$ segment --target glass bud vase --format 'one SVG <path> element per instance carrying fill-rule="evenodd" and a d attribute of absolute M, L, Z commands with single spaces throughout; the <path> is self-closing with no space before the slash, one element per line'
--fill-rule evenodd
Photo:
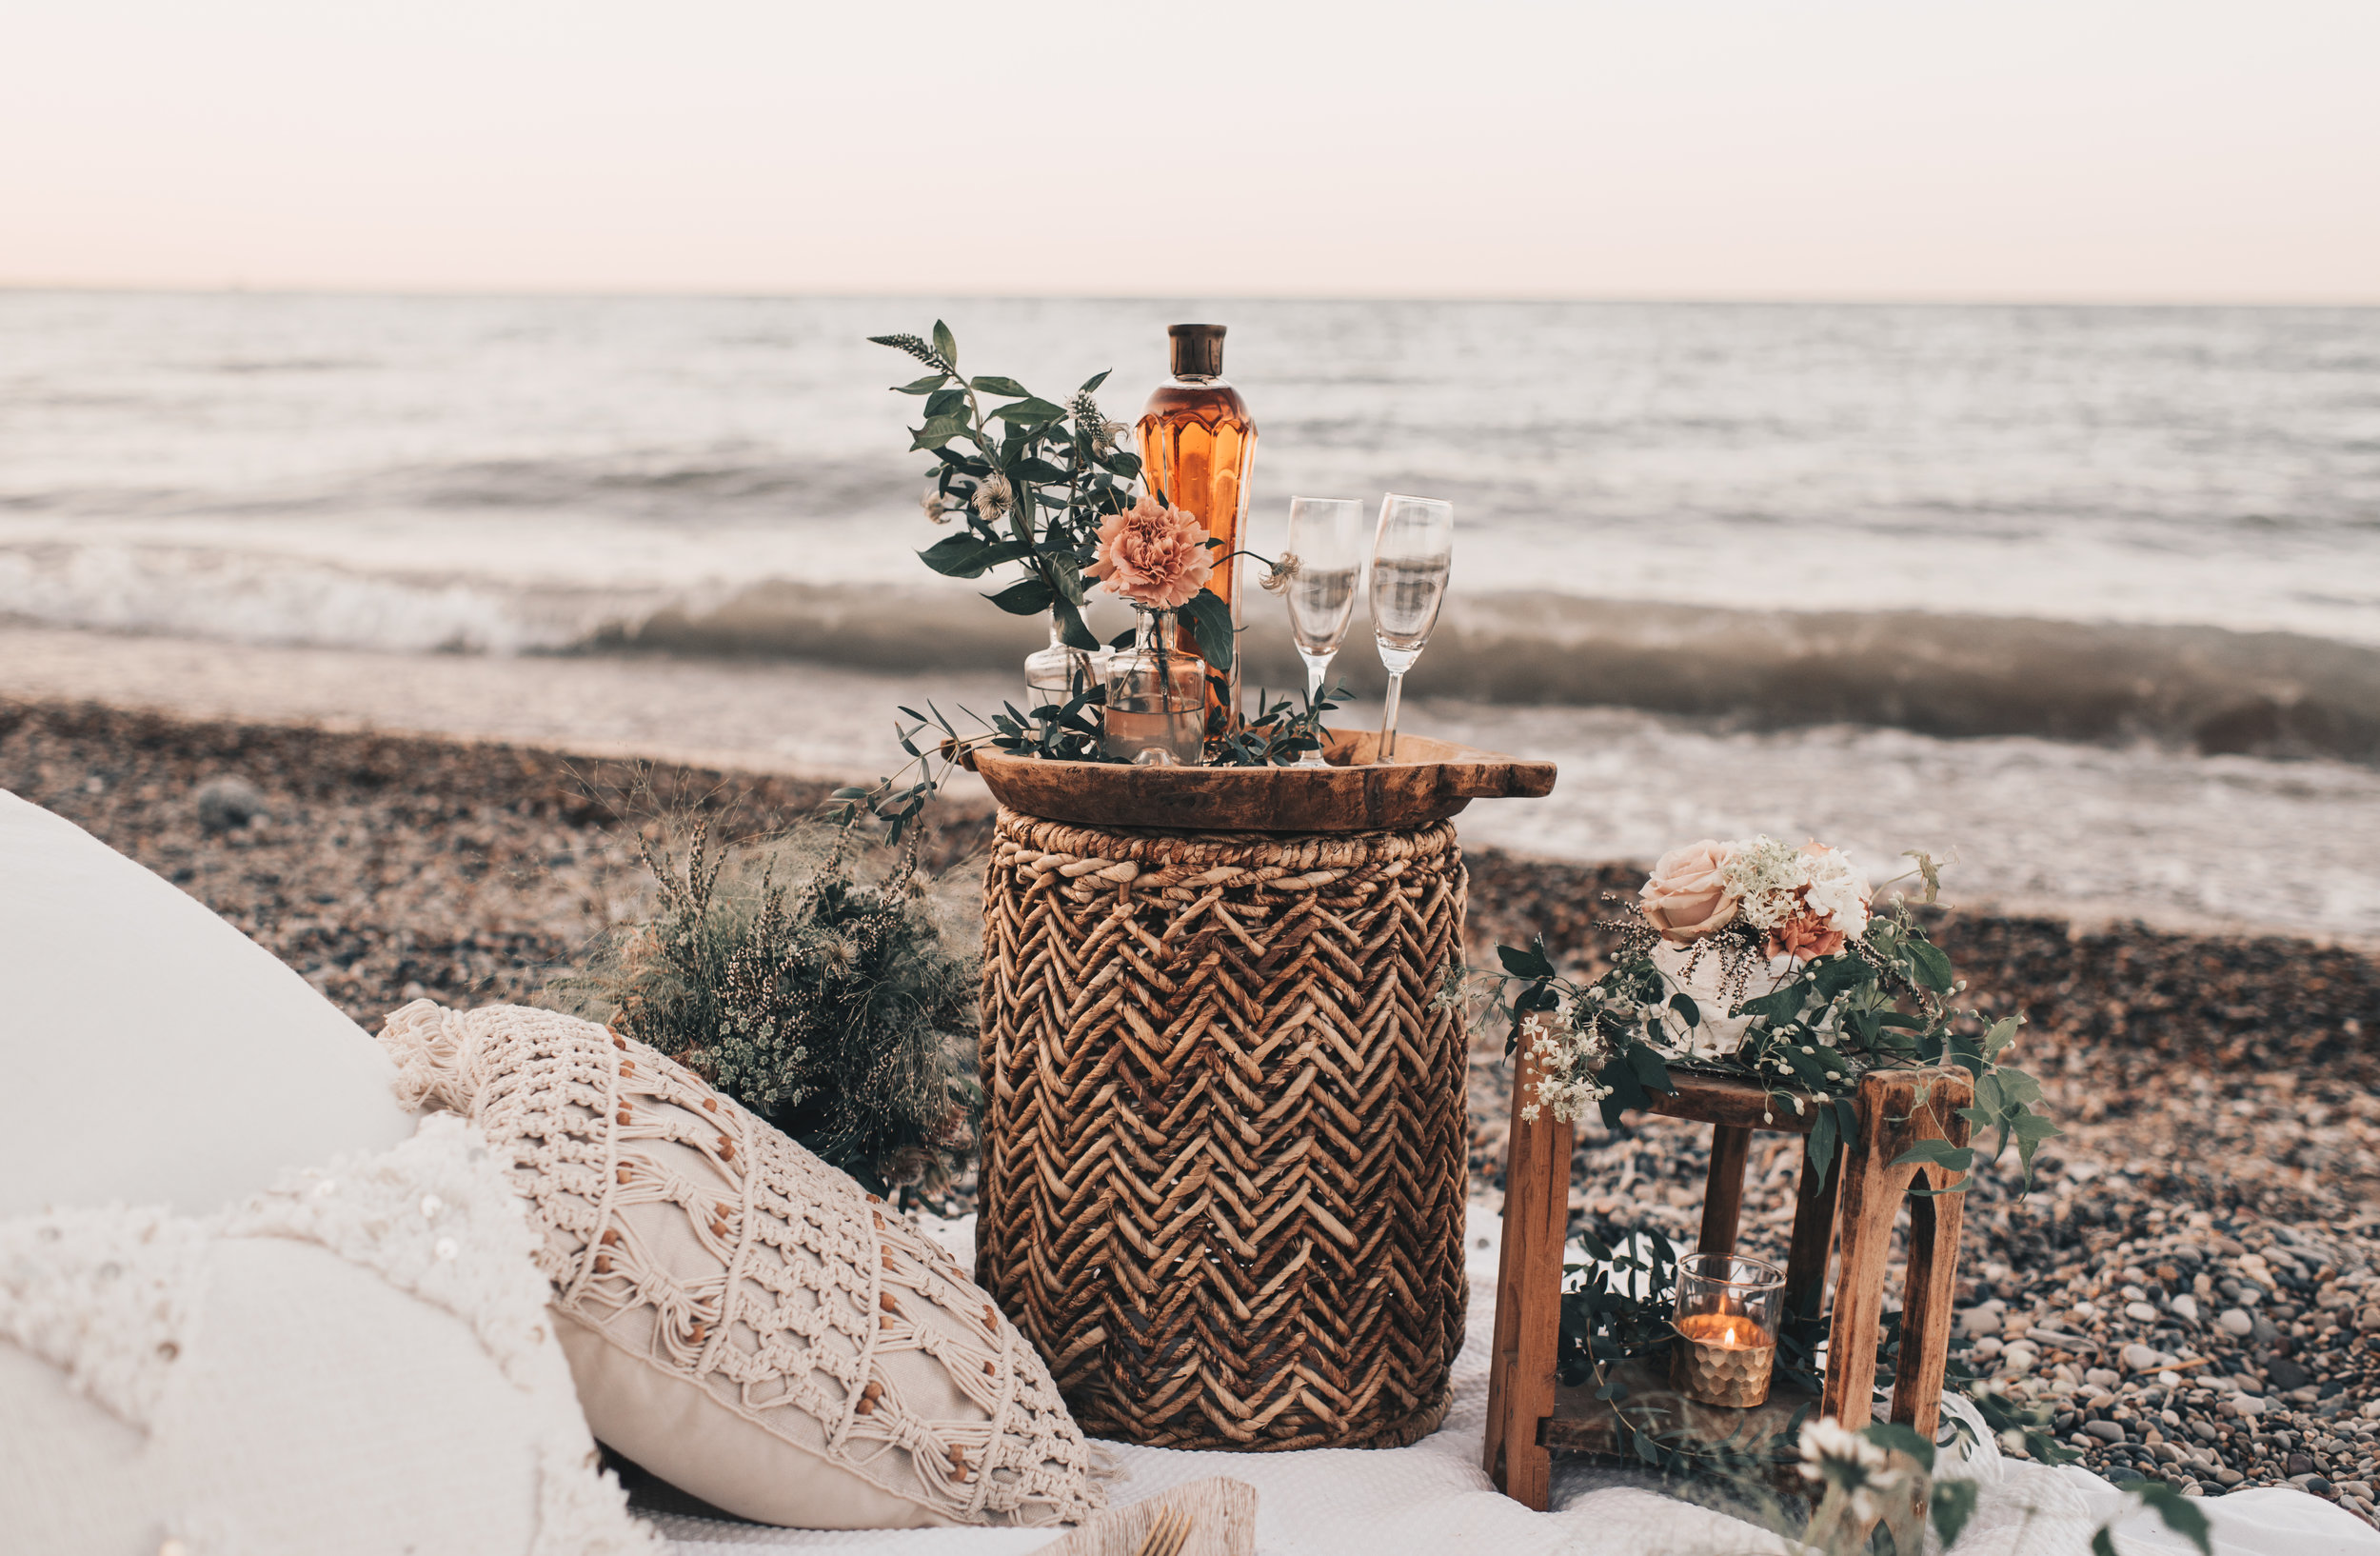
<path fill-rule="evenodd" d="M 1074 694 L 1078 680 L 1084 689 L 1101 683 L 1103 654 L 1070 648 L 1065 643 L 1055 616 L 1051 618 L 1048 646 L 1027 656 L 1024 663 L 1028 712 L 1044 706 L 1063 707 Z"/>
<path fill-rule="evenodd" d="M 1142 765 L 1202 765 L 1207 708 L 1202 661 L 1177 648 L 1175 612 L 1141 609 L 1133 648 L 1110 655 L 1106 666 L 1102 748 L 1106 755 Z"/>

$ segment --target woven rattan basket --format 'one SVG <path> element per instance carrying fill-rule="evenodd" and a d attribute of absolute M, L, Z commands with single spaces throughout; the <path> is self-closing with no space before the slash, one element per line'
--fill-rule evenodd
<path fill-rule="evenodd" d="M 1434 1000 L 1460 943 L 1466 878 L 1451 823 L 1400 831 L 1264 835 L 1117 829 L 1047 822 L 1002 809 L 984 889 L 984 1139 L 978 1277 L 1046 1357 L 1086 1432 L 1166 1447 L 1248 1449 L 1402 1446 L 1441 1420 L 1464 1324 L 1465 1057 L 1458 1021 Z"/>

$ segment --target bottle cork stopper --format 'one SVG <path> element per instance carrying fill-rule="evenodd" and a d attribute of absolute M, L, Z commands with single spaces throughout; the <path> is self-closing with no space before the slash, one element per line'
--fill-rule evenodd
<path fill-rule="evenodd" d="M 1222 348 L 1227 327 L 1208 324 L 1178 324 L 1169 327 L 1173 374 L 1177 377 L 1218 377 L 1221 375 Z"/>

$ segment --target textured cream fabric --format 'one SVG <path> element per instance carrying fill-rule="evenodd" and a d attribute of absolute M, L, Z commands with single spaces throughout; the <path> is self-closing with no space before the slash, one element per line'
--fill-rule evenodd
<path fill-rule="evenodd" d="M 396 1151 L 342 1159 L 221 1216 L 196 1221 L 154 1209 L 74 1209 L 0 1222 L 0 1550 L 79 1556 L 129 1556 L 178 1538 L 191 1556 L 451 1553 L 461 1556 L 648 1556 L 660 1543 L 626 1512 L 619 1486 L 599 1475 L 530 1252 L 534 1235 L 493 1156 L 462 1121 L 440 1116 Z"/>
<path fill-rule="evenodd" d="M 414 1122 L 389 1096 L 390 1066 L 366 1034 L 291 970 L 182 891 L 59 817 L 0 790 L 0 1063 L 13 1097 L 42 1101 L 14 1107 L 0 1133 L 0 1219 L 57 1206 L 163 1205 L 190 1215 L 211 1212 L 268 1187 L 277 1173 L 349 1150 L 388 1148 L 410 1135 Z"/>
<path fill-rule="evenodd" d="M 400 1097 L 466 1112 L 508 1161 L 545 1234 L 541 1257 L 588 1422 L 597 1436 L 657 1475 L 738 1516 L 814 1529 L 1077 1521 L 1102 1504 L 1088 1453 L 1040 1357 L 938 1245 L 781 1133 L 650 1048 L 557 1012 L 505 1006 L 461 1014 L 420 1000 L 390 1016 L 381 1038 L 400 1066 Z"/>
<path fill-rule="evenodd" d="M 1123 1506 L 1215 1475 L 1257 1487 L 1257 1552 L 1269 1556 L 1788 1556 L 1783 1542 L 1760 1528 L 1679 1498 L 1680 1484 L 1565 1455 L 1556 1457 L 1550 1513 L 1536 1513 L 1493 1490 L 1480 1464 L 1501 1222 L 1495 1209 L 1474 1203 L 1465 1238 L 1471 1288 L 1465 1344 L 1454 1369 L 1454 1404 L 1438 1431 L 1405 1448 L 1368 1451 L 1317 1450 L 1250 1454 L 1110 1446 L 1120 1472 L 1111 1496 Z M 2193 1548 L 2106 1482 L 2079 1469 L 2001 1460 L 1984 1433 L 1984 1448 L 1967 1466 L 1982 1486 L 1977 1515 L 1954 1556 L 1966 1556 L 1971 1539 L 1979 1556 L 2089 1556 L 2092 1530 L 2105 1517 L 2123 1517 L 2113 1538 L 2119 1556 L 2197 1556 Z M 2211 1524 L 2215 1556 L 2380 1556 L 2380 1537 L 2347 1510 L 2289 1487 L 2264 1487 L 2198 1501 Z M 1030 1533 L 973 1530 L 921 1534 L 818 1534 L 779 1530 L 676 1513 L 654 1516 L 681 1556 L 835 1551 L 843 1556 L 1037 1556 L 1042 1547 Z M 962 1261 L 970 1255 L 973 1217 L 936 1227 Z M 1930 1535 L 1927 1556 L 1942 1556 Z"/>

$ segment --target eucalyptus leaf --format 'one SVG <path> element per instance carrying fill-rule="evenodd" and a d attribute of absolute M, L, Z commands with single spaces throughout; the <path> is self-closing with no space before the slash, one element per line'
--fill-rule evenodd
<path fill-rule="evenodd" d="M 1918 1164 L 1935 1166 L 1955 1172 L 1966 1172 L 1972 1169 L 1974 1154 L 1972 1147 L 1954 1147 L 1942 1139 L 1930 1139 L 1915 1143 L 1893 1161 L 1892 1166 Z"/>
<path fill-rule="evenodd" d="M 995 375 L 977 376 L 970 380 L 970 386 L 979 392 L 1005 397 L 1029 397 L 1029 391 L 1010 378 Z"/>
<path fill-rule="evenodd" d="M 1012 425 L 1012 429 L 1061 420 L 1065 414 L 1062 408 L 1037 397 L 1028 398 L 999 407 L 990 414 Z"/>
<path fill-rule="evenodd" d="M 1537 937 L 1526 950 L 1502 946 L 1497 948 L 1498 958 L 1505 971 L 1515 978 L 1533 979 L 1552 978 L 1556 970 L 1545 952 L 1542 937 Z"/>
<path fill-rule="evenodd" d="M 1050 609 L 1057 596 L 1046 582 L 1037 576 L 1022 580 L 995 594 L 984 596 L 1006 612 L 1019 615 L 1035 615 Z"/>
<path fill-rule="evenodd" d="M 1836 1124 L 1833 1108 L 1820 1107 L 1813 1121 L 1812 1128 L 1806 1138 L 1805 1154 L 1812 1169 L 1817 1173 L 1819 1183 L 1823 1184 L 1832 1165 L 1836 1146 Z"/>
<path fill-rule="evenodd" d="M 1232 664 L 1234 648 L 1234 630 L 1230 607 L 1211 589 L 1202 588 L 1183 608 L 1188 617 L 1201 656 L 1218 671 L 1227 671 Z"/>
<path fill-rule="evenodd" d="M 1100 648 L 1099 641 L 1085 624 L 1076 602 L 1060 595 L 1052 603 L 1050 608 L 1061 630 L 1061 637 L 1068 648 L 1092 652 Z"/>
<path fill-rule="evenodd" d="M 1945 1479 L 1933 1482 L 1929 1492 L 1929 1510 L 1932 1524 L 1946 1549 L 1955 1543 L 1972 1518 L 1978 1501 L 1979 1483 L 1967 1479 Z"/>
<path fill-rule="evenodd" d="M 945 323 L 937 319 L 932 329 L 932 344 L 937 353 L 955 369 L 958 361 L 954 336 Z"/>
<path fill-rule="evenodd" d="M 1954 976 L 1948 957 L 1929 942 L 1913 936 L 1907 943 L 1906 949 L 1910 955 L 1912 977 L 1921 986 L 1937 993 L 1949 993 L 1954 987 Z"/>
<path fill-rule="evenodd" d="M 953 533 L 916 554 L 932 569 L 946 576 L 968 578 L 981 576 L 991 564 L 983 559 L 990 548 L 979 537 L 971 532 Z"/>

